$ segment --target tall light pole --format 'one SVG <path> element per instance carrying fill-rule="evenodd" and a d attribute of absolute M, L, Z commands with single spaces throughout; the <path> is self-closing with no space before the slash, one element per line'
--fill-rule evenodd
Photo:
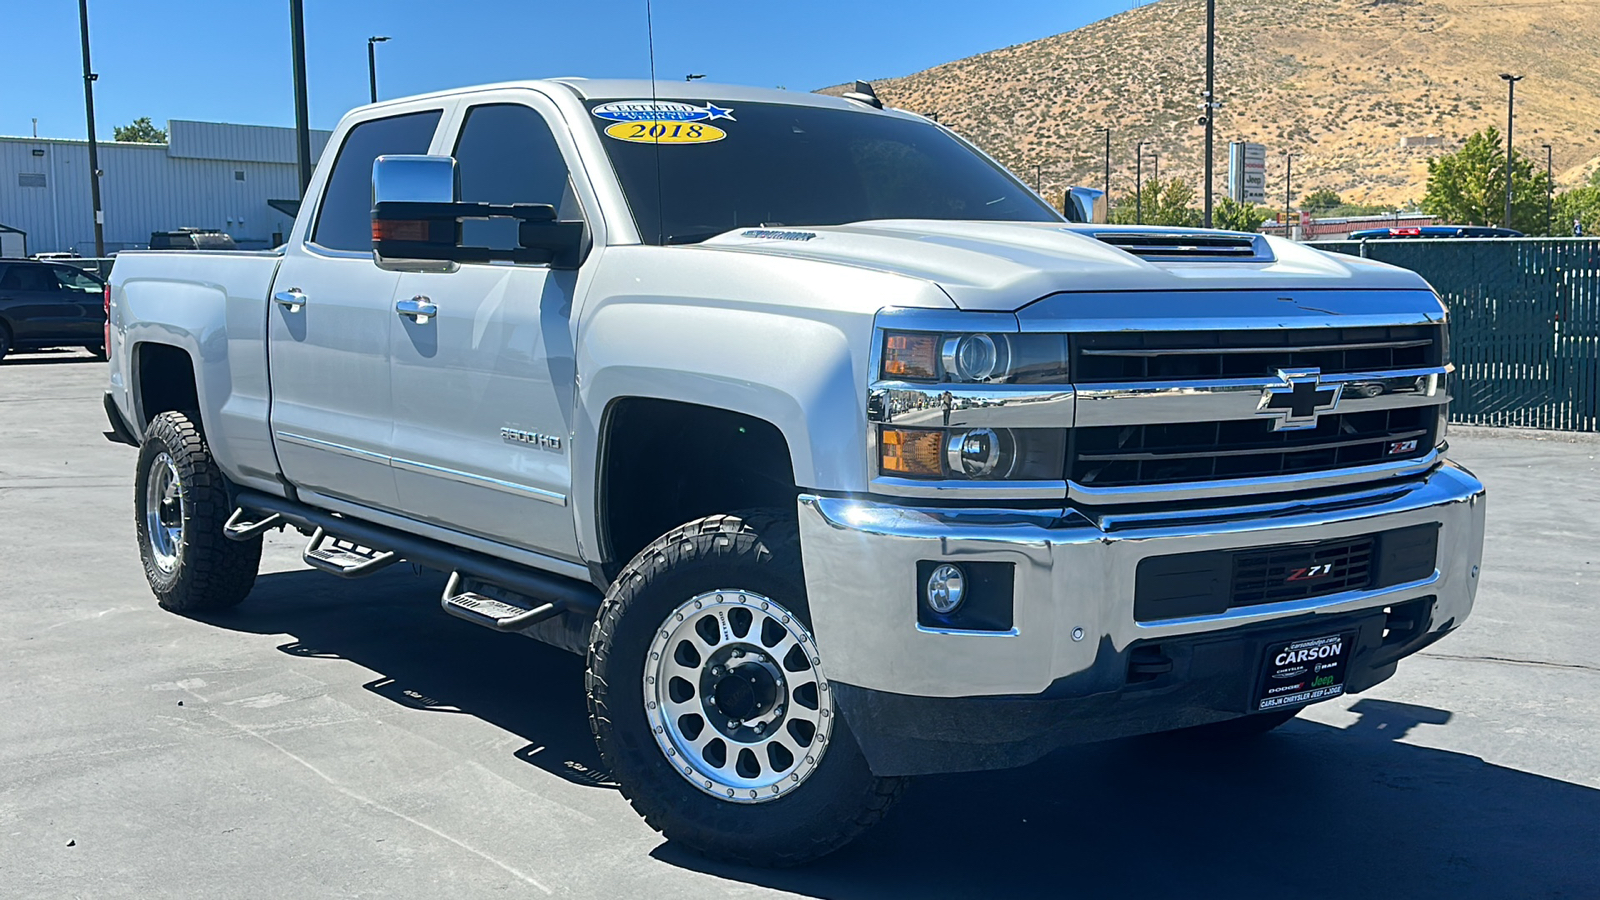
<path fill-rule="evenodd" d="M 1159 175 L 1159 151 L 1152 148 L 1153 174 L 1152 179 L 1157 188 L 1157 198 L 1159 198 L 1162 187 Z"/>
<path fill-rule="evenodd" d="M 1136 224 L 1143 225 L 1142 216 L 1142 158 L 1143 148 L 1148 145 L 1149 141 L 1139 141 L 1136 148 L 1136 188 L 1135 192 L 1136 202 Z"/>
<path fill-rule="evenodd" d="M 1110 127 L 1104 127 L 1104 190 L 1106 201 L 1106 210 L 1110 209 L 1111 195 L 1110 189 L 1111 179 L 1111 131 Z"/>
<path fill-rule="evenodd" d="M 1290 219 L 1292 200 L 1292 159 L 1294 155 L 1286 150 L 1283 154 L 1286 168 L 1285 175 L 1285 200 L 1284 215 L 1285 237 L 1290 238 L 1293 234 Z"/>
<path fill-rule="evenodd" d="M 1503 73 L 1499 76 L 1508 83 L 1508 117 L 1506 163 L 1506 195 L 1503 228 L 1511 228 L 1513 201 L 1514 156 L 1513 145 L 1515 84 L 1524 77 Z"/>
<path fill-rule="evenodd" d="M 369 79 L 370 99 L 372 103 L 376 103 L 378 99 L 376 76 L 375 47 L 376 43 L 387 42 L 391 38 L 387 36 L 375 36 L 367 38 L 367 46 L 369 66 Z"/>
<path fill-rule="evenodd" d="M 1215 97 L 1214 89 L 1215 55 L 1215 0 L 1207 0 L 1206 84 L 1204 94 L 1205 147 L 1204 152 L 1204 196 L 1203 225 L 1207 228 L 1213 228 L 1214 137 Z"/>
<path fill-rule="evenodd" d="M 91 197 L 93 208 L 93 228 L 96 258 L 104 258 L 103 217 L 99 182 L 100 170 L 98 165 L 97 142 L 94 114 L 93 85 L 98 77 L 91 70 L 87 0 L 80 0 L 79 4 L 84 86 L 88 134 L 89 165 L 91 180 Z"/>
<path fill-rule="evenodd" d="M 1553 236 L 1553 193 L 1554 189 L 1553 178 L 1553 146 L 1547 143 L 1542 145 L 1547 155 L 1547 193 L 1546 236 Z"/>
<path fill-rule="evenodd" d="M 294 83 L 298 172 L 302 199 L 307 189 L 312 175 L 306 78 L 305 34 L 303 0 L 290 0 L 293 77 Z"/>

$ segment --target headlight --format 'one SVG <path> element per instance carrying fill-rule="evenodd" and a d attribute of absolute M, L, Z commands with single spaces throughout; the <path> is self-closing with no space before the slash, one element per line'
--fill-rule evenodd
<path fill-rule="evenodd" d="M 919 383 L 1014 384 L 1041 384 L 1064 383 L 1068 381 L 1066 336 L 1058 334 L 946 333 L 889 331 L 884 333 L 880 378 Z"/>
<path fill-rule="evenodd" d="M 885 475 L 923 479 L 990 480 L 1060 480 L 1063 476 L 1065 431 L 1058 429 L 926 429 L 883 426 L 879 432 L 880 471 Z"/>

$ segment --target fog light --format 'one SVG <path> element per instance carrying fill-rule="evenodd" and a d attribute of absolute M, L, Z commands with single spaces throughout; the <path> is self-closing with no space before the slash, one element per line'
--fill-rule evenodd
<path fill-rule="evenodd" d="M 959 567 L 949 564 L 942 564 L 933 570 L 928 579 L 926 586 L 926 601 L 930 609 L 941 615 L 948 615 L 956 611 L 963 601 L 965 590 L 965 575 Z"/>

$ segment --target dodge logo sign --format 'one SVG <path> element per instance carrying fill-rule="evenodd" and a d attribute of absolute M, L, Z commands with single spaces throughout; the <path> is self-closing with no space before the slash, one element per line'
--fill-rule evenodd
<path fill-rule="evenodd" d="M 1282 383 L 1268 386 L 1263 390 L 1258 406 L 1257 415 L 1274 417 L 1273 430 L 1278 431 L 1316 428 L 1320 414 L 1333 411 L 1337 405 L 1343 389 L 1343 383 L 1322 384 L 1319 368 L 1292 370 L 1278 370 L 1277 374 Z"/>

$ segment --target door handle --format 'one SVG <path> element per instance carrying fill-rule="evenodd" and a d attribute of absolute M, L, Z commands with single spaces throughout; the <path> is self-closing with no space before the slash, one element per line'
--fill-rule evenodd
<path fill-rule="evenodd" d="M 292 314 L 298 312 L 304 307 L 307 297 L 297 288 L 291 288 L 285 291 L 279 291 L 274 294 L 274 300 Z"/>
<path fill-rule="evenodd" d="M 396 302 L 396 310 L 399 315 L 411 318 L 418 324 L 427 324 L 429 320 L 437 315 L 437 307 L 427 296 L 419 295 L 408 300 L 400 300 Z"/>

